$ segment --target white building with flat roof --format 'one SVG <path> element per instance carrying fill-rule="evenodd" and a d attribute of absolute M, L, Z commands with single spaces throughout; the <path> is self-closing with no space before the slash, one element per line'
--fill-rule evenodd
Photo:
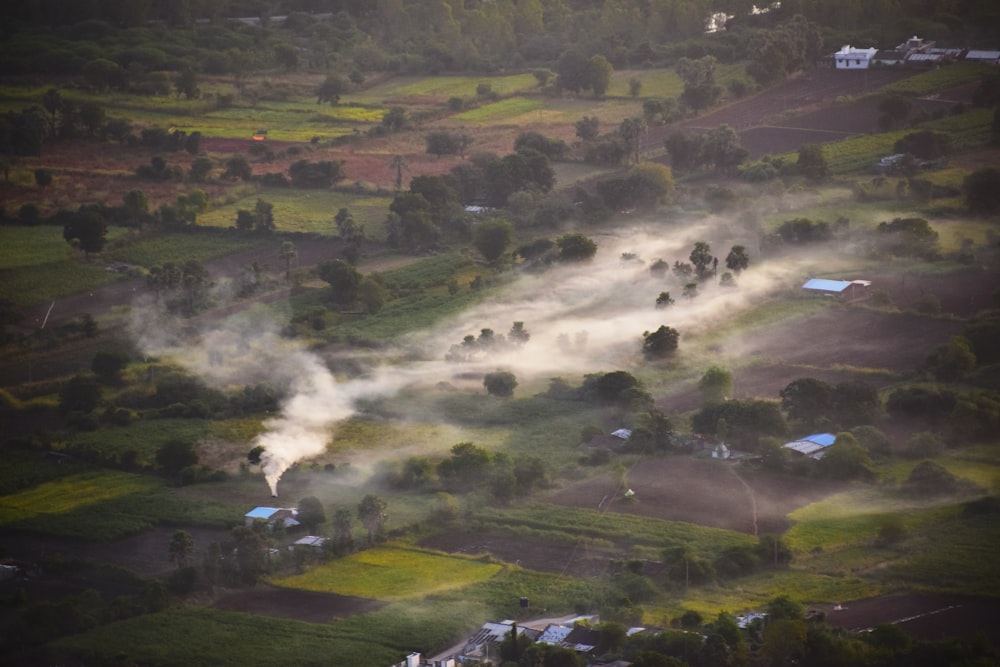
<path fill-rule="evenodd" d="M 835 69 L 867 69 L 870 65 L 877 52 L 877 48 L 871 47 L 866 49 L 856 48 L 849 45 L 845 45 L 839 51 L 834 54 Z"/>

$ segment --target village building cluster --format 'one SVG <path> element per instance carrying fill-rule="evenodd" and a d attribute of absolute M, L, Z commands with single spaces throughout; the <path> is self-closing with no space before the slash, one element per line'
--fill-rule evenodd
<path fill-rule="evenodd" d="M 981 50 L 936 46 L 934 41 L 930 41 L 914 36 L 891 49 L 878 49 L 874 47 L 858 48 L 847 44 L 830 56 L 833 66 L 839 70 L 853 70 L 907 65 L 928 67 L 963 61 L 976 62 L 994 65 L 1000 64 L 1000 50 Z"/>

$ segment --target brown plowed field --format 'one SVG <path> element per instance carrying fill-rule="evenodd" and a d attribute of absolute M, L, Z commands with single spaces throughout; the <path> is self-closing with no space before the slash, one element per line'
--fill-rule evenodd
<path fill-rule="evenodd" d="M 622 500 L 616 481 L 609 476 L 602 476 L 581 482 L 553 494 L 547 499 L 555 504 L 625 513 L 728 529 L 753 534 L 783 532 L 788 526 L 786 515 L 795 509 L 823 498 L 843 488 L 841 484 L 740 470 L 734 462 L 695 459 L 687 457 L 667 457 L 645 460 L 628 472 L 628 485 L 635 493 L 636 502 Z M 610 513 L 605 520 L 614 521 Z"/>
<path fill-rule="evenodd" d="M 331 594 L 278 588 L 266 585 L 259 585 L 253 589 L 237 591 L 224 596 L 215 603 L 215 608 L 282 618 L 287 618 L 316 623 L 327 623 L 336 618 L 375 611 L 386 604 L 376 600 Z"/>
<path fill-rule="evenodd" d="M 866 630 L 880 624 L 894 624 L 917 639 L 933 640 L 956 637 L 971 641 L 982 634 L 1000 651 L 1000 600 L 954 596 L 898 594 L 842 603 L 836 611 L 833 605 L 817 605 L 812 608 L 824 612 L 827 624 L 852 630 Z"/>

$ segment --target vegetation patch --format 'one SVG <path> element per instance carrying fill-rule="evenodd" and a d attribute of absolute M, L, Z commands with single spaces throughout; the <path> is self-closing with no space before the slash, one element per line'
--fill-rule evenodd
<path fill-rule="evenodd" d="M 453 119 L 460 121 L 482 123 L 493 123 L 505 120 L 509 121 L 526 113 L 539 110 L 544 108 L 544 102 L 536 99 L 521 97 L 512 97 L 458 114 Z"/>
<path fill-rule="evenodd" d="M 369 626 L 368 634 L 360 636 L 350 626 L 346 628 L 208 609 L 180 609 L 145 615 L 99 627 L 82 634 L 60 639 L 51 647 L 55 653 L 96 663 L 109 663 L 124 656 L 141 664 L 161 665 L 200 664 L 239 667 L 247 665 L 340 665 L 347 667 L 376 664 L 393 664 L 414 649 L 414 645 L 402 646 L 397 644 L 395 628 Z"/>
<path fill-rule="evenodd" d="M 501 571 L 502 565 L 472 559 L 398 547 L 386 547 L 366 550 L 315 568 L 304 574 L 276 580 L 272 583 L 285 587 L 386 600 L 396 600 L 426 595 L 444 590 L 459 588 L 491 578 Z"/>
<path fill-rule="evenodd" d="M 260 192 L 205 213 L 199 217 L 199 225 L 227 228 L 235 227 L 238 210 L 253 210 L 257 200 L 261 199 L 273 205 L 274 220 L 277 231 L 317 234 L 327 236 L 337 236 L 337 228 L 333 218 L 341 208 L 347 208 L 357 224 L 365 230 L 366 235 L 378 239 L 384 235 L 383 226 L 390 202 L 390 198 L 313 190 L 306 191 L 275 189 Z M 386 170 L 390 169 L 386 160 Z"/>
<path fill-rule="evenodd" d="M 34 518 L 44 514 L 64 514 L 85 506 L 130 495 L 158 485 L 157 481 L 138 475 L 112 471 L 92 471 L 46 482 L 37 486 L 0 497 L 0 525 L 8 525 L 15 522 Z"/>

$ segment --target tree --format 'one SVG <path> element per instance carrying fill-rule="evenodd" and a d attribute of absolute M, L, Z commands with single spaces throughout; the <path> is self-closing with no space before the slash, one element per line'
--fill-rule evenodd
<path fill-rule="evenodd" d="M 300 500 L 298 506 L 298 519 L 306 528 L 310 534 L 315 534 L 317 526 L 326 522 L 326 518 L 325 511 L 319 499 L 314 496 L 309 496 Z"/>
<path fill-rule="evenodd" d="M 781 399 L 781 406 L 791 419 L 799 420 L 811 426 L 821 419 L 830 417 L 832 413 L 833 401 L 833 388 L 825 382 L 812 378 L 800 378 L 790 383 L 779 392 Z"/>
<path fill-rule="evenodd" d="M 387 517 L 386 511 L 387 507 L 386 502 L 377 496 L 368 493 L 357 506 L 357 516 L 368 532 L 368 543 L 373 544 L 376 537 L 380 536 L 384 528 Z"/>
<path fill-rule="evenodd" d="M 517 384 L 516 376 L 512 373 L 505 371 L 497 371 L 485 374 L 483 383 L 489 395 L 507 398 L 512 396 Z"/>
<path fill-rule="evenodd" d="M 185 568 L 192 553 L 194 548 L 194 541 L 191 535 L 185 531 L 179 529 L 174 532 L 168 547 L 168 555 L 170 562 L 176 564 L 178 570 Z"/>
<path fill-rule="evenodd" d="M 200 183 L 207 180 L 213 167 L 213 161 L 209 158 L 205 156 L 199 156 L 192 161 L 189 171 L 189 177 L 192 181 Z"/>
<path fill-rule="evenodd" d="M 317 104 L 322 104 L 328 102 L 332 105 L 337 105 L 341 96 L 349 90 L 349 83 L 342 77 L 338 75 L 328 75 L 316 91 L 317 97 Z"/>
<path fill-rule="evenodd" d="M 648 358 L 661 358 L 672 354 L 678 348 L 679 332 L 665 325 L 661 325 L 655 332 L 643 332 L 643 354 Z"/>
<path fill-rule="evenodd" d="M 43 168 L 38 168 L 34 170 L 34 177 L 37 185 L 42 188 L 48 187 L 53 182 L 53 176 L 50 170 Z"/>
<path fill-rule="evenodd" d="M 695 269 L 696 275 L 700 278 L 706 277 L 709 273 L 708 268 L 713 262 L 713 258 L 710 245 L 703 241 L 697 241 L 694 246 L 689 256 L 689 260 Z"/>
<path fill-rule="evenodd" d="M 257 445 L 249 450 L 247 456 L 247 460 L 250 464 L 255 465 L 260 465 L 262 461 L 262 454 L 266 451 L 263 446 Z"/>
<path fill-rule="evenodd" d="M 41 98 L 43 107 L 49 114 L 49 136 L 54 139 L 57 135 L 57 116 L 63 109 L 64 101 L 59 92 L 55 89 L 49 89 Z"/>
<path fill-rule="evenodd" d="M 317 268 L 317 275 L 331 286 L 331 299 L 338 305 L 348 305 L 354 302 L 357 297 L 358 288 L 362 279 L 362 274 L 349 264 L 341 260 L 330 260 L 320 264 Z"/>
<path fill-rule="evenodd" d="M 709 55 L 698 59 L 691 59 L 683 57 L 679 60 L 676 67 L 678 75 L 684 83 L 684 90 L 681 96 L 681 100 L 696 111 L 700 110 L 712 105 L 720 96 L 723 89 L 715 83 L 714 75 L 717 59 L 713 56 Z"/>
<path fill-rule="evenodd" d="M 664 140 L 664 146 L 668 152 L 672 166 L 678 170 L 692 170 L 702 165 L 705 161 L 704 144 L 704 135 L 698 134 L 689 134 L 679 131 L 675 131 Z"/>
<path fill-rule="evenodd" d="M 808 179 L 812 181 L 820 181 L 827 177 L 828 173 L 828 166 L 821 146 L 816 144 L 807 144 L 800 147 L 798 152 L 797 165 L 798 170 Z"/>
<path fill-rule="evenodd" d="M 575 123 L 575 133 L 577 137 L 584 141 L 590 141 L 596 138 L 599 134 L 600 120 L 595 116 L 586 116 Z"/>
<path fill-rule="evenodd" d="M 253 227 L 256 232 L 267 233 L 273 232 L 276 228 L 274 220 L 273 207 L 274 205 L 262 199 L 258 199 L 255 205 L 253 216 Z"/>
<path fill-rule="evenodd" d="M 749 257 L 744 246 L 740 245 L 733 245 L 725 261 L 726 267 L 736 274 L 737 276 L 749 266 Z"/>
<path fill-rule="evenodd" d="M 374 276 L 365 276 L 358 285 L 357 296 L 365 311 L 370 314 L 377 313 L 389 298 L 389 293 L 379 275 Z"/>
<path fill-rule="evenodd" d="M 174 476 L 180 473 L 182 469 L 198 464 L 198 457 L 193 445 L 190 441 L 174 439 L 167 442 L 156 451 L 155 459 L 160 469 L 167 475 Z"/>
<path fill-rule="evenodd" d="M 77 412 L 88 413 L 94 410 L 100 402 L 101 391 L 98 381 L 94 376 L 86 375 L 75 375 L 59 389 L 59 413 L 65 415 L 71 412 Z"/>
<path fill-rule="evenodd" d="M 945 381 L 954 381 L 959 379 L 976 368 L 977 361 L 969 340 L 961 336 L 953 336 L 948 342 L 937 347 L 927 358 L 925 365 L 938 380 Z"/>
<path fill-rule="evenodd" d="M 128 363 L 129 359 L 128 355 L 122 351 L 100 351 L 94 354 L 91 364 L 91 369 L 97 377 L 101 379 L 105 384 L 114 385 L 121 383 L 121 374 Z"/>
<path fill-rule="evenodd" d="M 425 136 L 426 148 L 426 153 L 434 155 L 439 158 L 442 155 L 452 155 L 457 154 L 464 157 L 466 149 L 472 144 L 473 140 L 470 135 L 445 131 L 435 131 L 429 133 Z"/>
<path fill-rule="evenodd" d="M 705 134 L 703 148 L 706 161 L 714 166 L 715 170 L 719 173 L 729 175 L 735 174 L 737 166 L 746 159 L 748 153 L 742 146 L 738 135 L 734 129 L 728 125 L 721 125 Z"/>
<path fill-rule="evenodd" d="M 70 243 L 76 242 L 88 257 L 90 253 L 99 253 L 104 248 L 106 241 L 107 228 L 102 213 L 95 207 L 82 207 L 64 226 L 63 235 L 65 240 Z"/>
<path fill-rule="evenodd" d="M 732 374 L 727 370 L 717 366 L 711 366 L 703 375 L 697 384 L 701 393 L 703 404 L 723 401 L 732 393 Z"/>
<path fill-rule="evenodd" d="M 513 226 L 507 219 L 496 217 L 491 217 L 476 224 L 473 233 L 473 244 L 487 262 L 495 262 L 503 255 L 515 236 Z"/>
<path fill-rule="evenodd" d="M 140 222 L 148 218 L 149 212 L 149 202 L 147 197 L 141 189 L 130 189 L 123 197 L 123 204 L 129 215 L 135 221 Z"/>
<path fill-rule="evenodd" d="M 627 156 L 632 159 L 638 164 L 640 160 L 640 153 L 641 137 L 645 133 L 647 128 L 645 120 L 641 117 L 633 117 L 622 120 L 619 130 L 619 134 L 625 146 Z"/>
<path fill-rule="evenodd" d="M 405 108 L 401 107 L 393 107 L 382 116 L 382 126 L 393 132 L 402 130 L 408 123 L 407 112 Z"/>
<path fill-rule="evenodd" d="M 279 256 L 285 264 L 285 277 L 286 281 L 290 281 L 290 266 L 297 256 L 297 251 L 293 241 L 282 241 L 282 242 L 279 252 Z"/>
<path fill-rule="evenodd" d="M 589 86 L 593 91 L 595 97 L 603 97 L 607 90 L 614 72 L 614 68 L 605 56 L 600 54 L 596 54 L 590 58 L 588 65 L 588 70 Z"/>
<path fill-rule="evenodd" d="M 878 109 L 881 114 L 880 123 L 884 129 L 888 130 L 901 125 L 910 114 L 913 105 L 910 99 L 898 93 L 885 96 L 879 103 Z"/>
<path fill-rule="evenodd" d="M 975 171 L 964 178 L 963 189 L 965 193 L 965 202 L 970 212 L 976 215 L 990 216 L 1000 212 L 1000 171 L 996 168 L 990 167 Z"/>
<path fill-rule="evenodd" d="M 597 246 L 592 240 L 580 233 L 570 233 L 559 238 L 556 242 L 559 248 L 559 255 L 561 260 L 566 261 L 583 261 L 591 259 L 596 254 Z"/>
<path fill-rule="evenodd" d="M 658 296 L 656 300 L 656 306 L 658 309 L 668 307 L 674 304 L 675 300 L 671 296 L 669 292 L 663 290 Z"/>
<path fill-rule="evenodd" d="M 577 93 L 590 87 L 590 61 L 583 53 L 574 48 L 566 51 L 561 54 L 556 65 L 556 84 L 559 88 Z"/>
<path fill-rule="evenodd" d="M 183 94 L 187 100 L 198 98 L 200 94 L 197 71 L 190 67 L 185 67 L 180 72 L 174 84 L 178 97 Z"/>
<path fill-rule="evenodd" d="M 636 98 L 640 96 L 642 89 L 642 81 L 636 77 L 632 77 L 629 81 L 629 94 L 631 97 Z"/>
<path fill-rule="evenodd" d="M 396 154 L 398 155 L 394 155 L 390 163 L 390 167 L 396 171 L 395 188 L 397 192 L 402 189 L 403 173 L 403 169 L 409 166 L 408 162 L 404 156 Z"/>
<path fill-rule="evenodd" d="M 846 432 L 837 434 L 834 444 L 824 450 L 823 458 L 818 462 L 818 467 L 824 475 L 833 479 L 851 479 L 868 477 L 872 471 L 872 462 L 867 451 L 851 433 Z"/>
<path fill-rule="evenodd" d="M 350 511 L 346 509 L 341 508 L 334 511 L 332 522 L 332 534 L 331 538 L 335 551 L 342 553 L 349 551 L 353 548 L 353 532 L 352 517 Z"/>
<path fill-rule="evenodd" d="M 249 181 L 252 176 L 252 168 L 246 156 L 240 155 L 234 155 L 226 160 L 225 165 L 226 168 L 223 174 L 223 178 L 230 179 L 239 179 L 245 181 Z"/>

